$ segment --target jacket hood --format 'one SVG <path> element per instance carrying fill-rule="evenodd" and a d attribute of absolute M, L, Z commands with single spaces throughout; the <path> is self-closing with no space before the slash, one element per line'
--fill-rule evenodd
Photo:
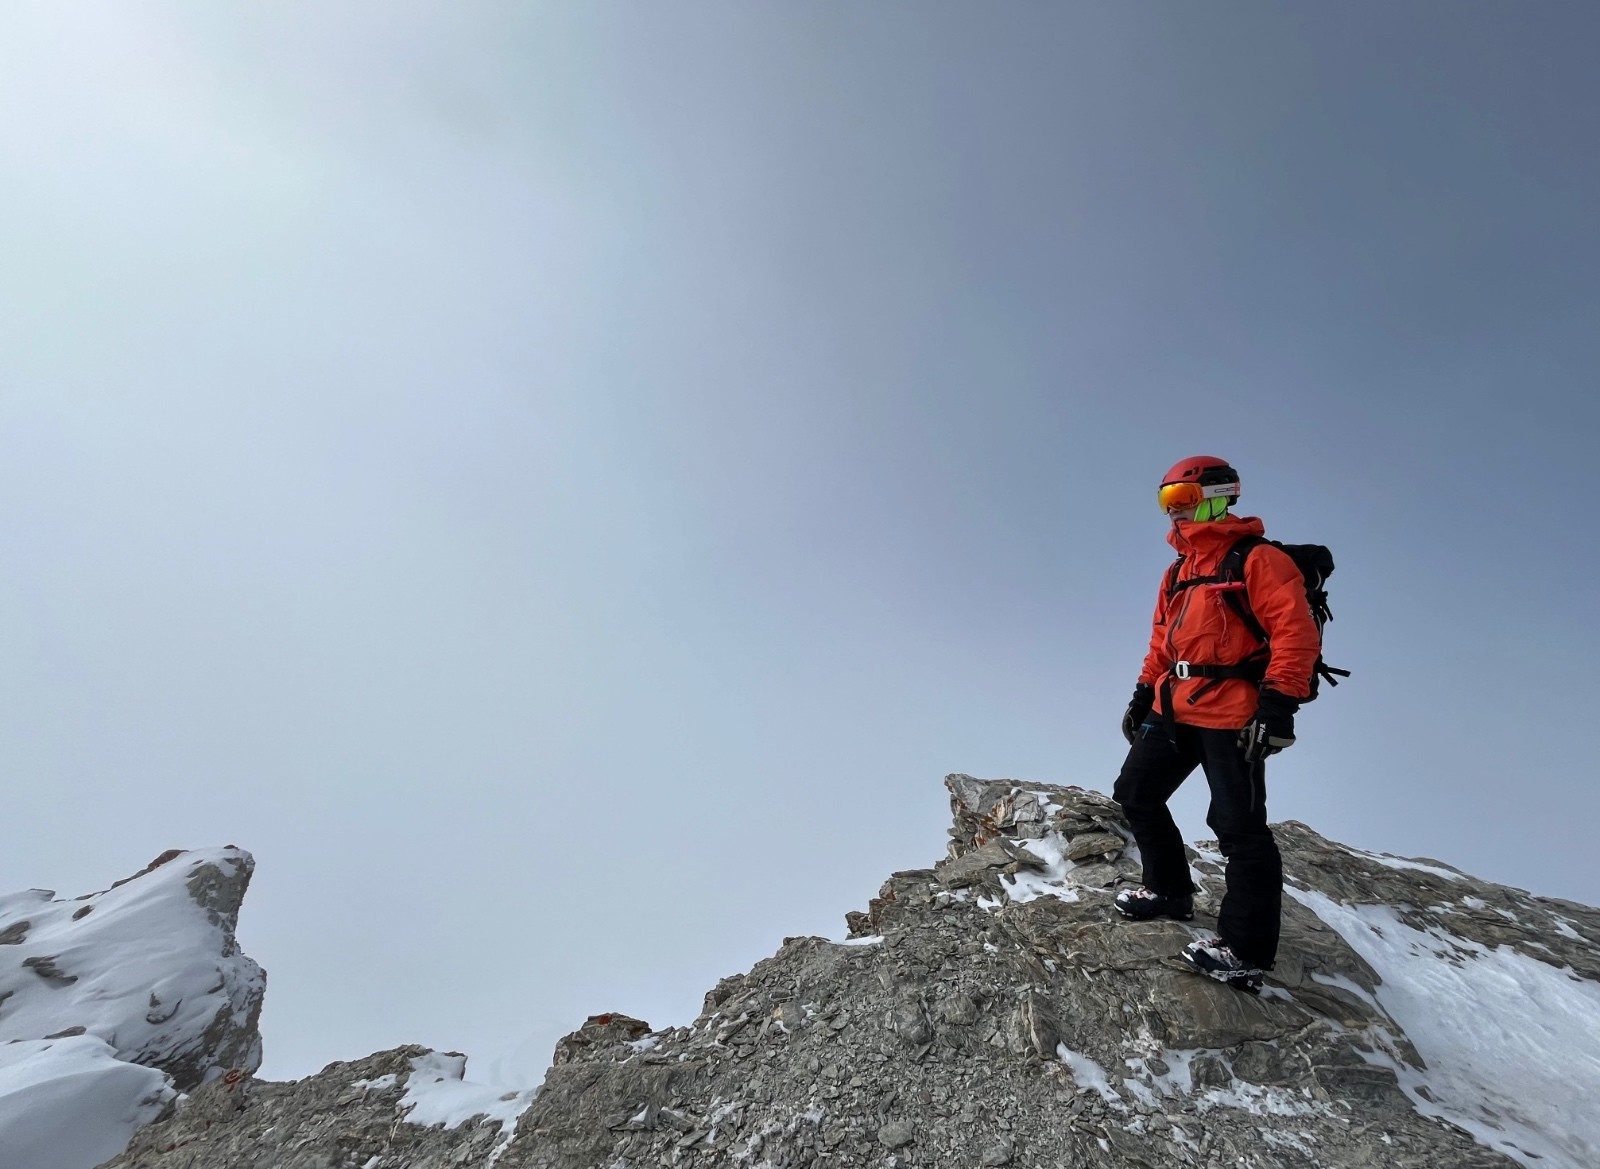
<path fill-rule="evenodd" d="M 1218 520 L 1202 522 L 1180 520 L 1172 524 L 1167 538 L 1168 542 L 1178 553 L 1195 562 L 1207 563 L 1220 558 L 1235 541 L 1244 536 L 1264 537 L 1265 531 L 1264 524 L 1259 518 L 1229 514 Z"/>

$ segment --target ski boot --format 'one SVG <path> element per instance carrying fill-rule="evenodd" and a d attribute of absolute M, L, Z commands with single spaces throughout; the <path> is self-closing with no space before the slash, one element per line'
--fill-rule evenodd
<path fill-rule="evenodd" d="M 1192 895 L 1170 896 L 1158 893 L 1144 887 L 1122 890 L 1113 901 L 1118 913 L 1127 918 L 1142 921 L 1165 917 L 1180 921 L 1189 921 L 1194 916 Z"/>
<path fill-rule="evenodd" d="M 1265 970 L 1240 959 L 1219 937 L 1190 943 L 1182 952 L 1182 959 L 1195 971 L 1251 994 L 1260 994 Z"/>

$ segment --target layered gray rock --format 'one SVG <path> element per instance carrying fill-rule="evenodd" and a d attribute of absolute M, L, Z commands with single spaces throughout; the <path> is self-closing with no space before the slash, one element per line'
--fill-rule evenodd
<path fill-rule="evenodd" d="M 485 1165 L 502 1142 L 499 1124 L 478 1120 L 452 1127 L 405 1123 L 403 1103 L 420 1059 L 430 1054 L 422 1047 L 403 1047 L 354 1061 L 334 1063 L 316 1075 L 292 1083 L 261 1082 L 248 1075 L 231 1073 L 202 1087 L 185 1101 L 174 1119 L 141 1128 L 123 1154 L 106 1164 L 110 1166 L 159 1165 L 166 1169 L 220 1169 L 225 1165 L 258 1169 L 362 1169 L 366 1167 L 458 1167 Z"/>
<path fill-rule="evenodd" d="M 755 1169 L 981 1166 L 1051 1167 L 1288 1166 L 1485 1169 L 1518 1164 L 1490 1145 L 1496 1118 L 1486 1115 L 1478 1139 L 1432 1106 L 1423 1058 L 1382 1002 L 1378 970 L 1321 915 L 1384 913 L 1379 926 L 1437 939 L 1446 963 L 1492 948 L 1574 981 L 1600 978 L 1600 912 L 1476 881 L 1436 863 L 1370 855 L 1326 841 L 1303 824 L 1278 825 L 1289 882 L 1281 960 L 1259 998 L 1192 974 L 1173 957 L 1197 930 L 1174 922 L 1128 923 L 1111 910 L 1113 890 L 1140 872 L 1126 825 L 1112 800 L 1087 790 L 949 776 L 954 821 L 947 856 L 931 867 L 894 873 L 864 910 L 847 915 L 850 939 L 789 938 L 773 956 L 715 986 L 692 1025 L 656 1031 L 624 1015 L 596 1015 L 561 1043 L 542 1087 L 514 1121 L 483 1116 L 454 1128 L 420 1125 L 407 1083 L 423 1052 L 401 1048 L 291 1084 L 208 1084 L 168 1120 L 151 1126 L 107 1169 L 402 1169 L 643 1169 L 647 1166 L 746 1166 Z M 1202 846 L 1190 858 L 1202 886 L 1196 928 L 1210 925 L 1222 890 L 1220 858 Z M 1568 1140 L 1544 1165 L 1579 1148 Z"/>

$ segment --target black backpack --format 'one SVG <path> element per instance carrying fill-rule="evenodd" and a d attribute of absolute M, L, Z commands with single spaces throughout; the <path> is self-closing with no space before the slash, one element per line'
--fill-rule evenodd
<path fill-rule="evenodd" d="M 1176 580 L 1184 558 L 1180 556 L 1168 572 L 1166 594 L 1169 602 L 1182 589 L 1197 585 L 1243 582 L 1246 557 L 1256 546 L 1270 544 L 1289 555 L 1303 575 L 1307 598 L 1320 636 L 1326 623 L 1332 620 L 1325 584 L 1335 567 L 1331 552 L 1326 546 L 1311 544 L 1288 544 L 1255 536 L 1244 536 L 1235 542 L 1223 557 L 1216 575 L 1180 581 Z M 1246 588 L 1224 589 L 1223 598 L 1265 650 L 1269 640 L 1267 634 L 1251 610 Z M 1338 677 L 1350 677 L 1350 671 L 1328 666 L 1319 653 L 1311 678 L 1309 695 L 1301 702 L 1313 701 L 1318 695 L 1320 680 L 1325 679 L 1330 686 L 1338 686 Z"/>

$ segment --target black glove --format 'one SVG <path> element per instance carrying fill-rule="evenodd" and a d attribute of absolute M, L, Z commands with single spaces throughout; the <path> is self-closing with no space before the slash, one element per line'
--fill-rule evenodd
<path fill-rule="evenodd" d="M 1268 687 L 1262 687 L 1259 694 L 1257 710 L 1247 725 L 1239 733 L 1238 741 L 1247 761 L 1253 763 L 1284 750 L 1295 742 L 1294 717 L 1300 703 Z"/>
<path fill-rule="evenodd" d="M 1141 682 L 1136 685 L 1133 695 L 1121 723 L 1122 733 L 1130 745 L 1134 742 L 1139 728 L 1149 714 L 1153 706 L 1155 694 L 1154 687 L 1148 683 Z"/>

